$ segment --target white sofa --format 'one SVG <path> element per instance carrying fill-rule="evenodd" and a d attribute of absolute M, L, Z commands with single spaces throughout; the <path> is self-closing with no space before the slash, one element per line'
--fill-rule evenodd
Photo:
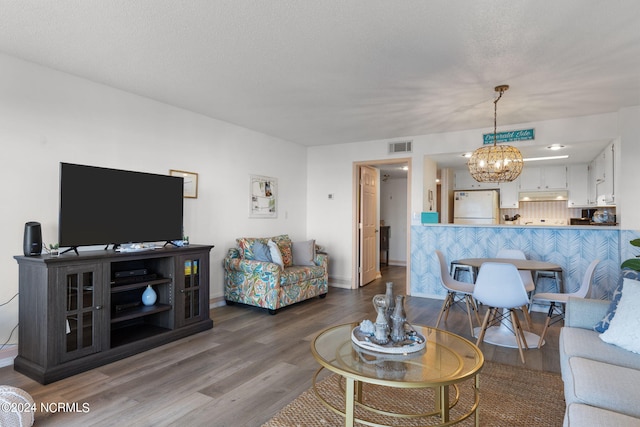
<path fill-rule="evenodd" d="M 561 330 L 559 344 L 560 360 L 566 405 L 564 427 L 587 426 L 591 427 L 598 426 L 640 426 L 640 355 L 626 350 L 620 347 L 603 342 L 593 328 L 607 313 L 610 301 L 570 298 L 566 308 L 565 325 Z"/>

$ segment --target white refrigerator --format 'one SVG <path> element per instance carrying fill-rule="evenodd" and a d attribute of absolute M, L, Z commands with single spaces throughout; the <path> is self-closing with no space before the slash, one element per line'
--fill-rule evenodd
<path fill-rule="evenodd" d="M 454 191 L 454 224 L 499 224 L 499 192 L 496 190 L 483 190 L 479 191 Z"/>

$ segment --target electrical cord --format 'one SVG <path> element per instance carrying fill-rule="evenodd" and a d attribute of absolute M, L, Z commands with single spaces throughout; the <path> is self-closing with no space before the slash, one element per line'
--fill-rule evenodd
<path fill-rule="evenodd" d="M 19 324 L 16 324 L 14 328 L 11 331 L 9 336 L 5 342 L 1 345 L 0 346 L 0 351 L 4 349 L 7 345 L 11 339 L 12 336 L 15 330 L 18 328 Z"/>
<path fill-rule="evenodd" d="M 0 350 L 4 349 L 11 339 L 12 336 L 19 324 L 16 324 L 16 325 L 11 331 L 9 336 L 6 341 L 2 344 L 0 346 Z M 7 301 L 1 304 L 0 303 L 0 307 L 4 306 L 8 304 L 20 294 L 18 293 L 17 292 L 14 296 Z"/>
<path fill-rule="evenodd" d="M 4 303 L 0 304 L 0 308 L 1 307 L 8 304 L 20 294 L 18 293 L 16 293 L 13 297 Z"/>

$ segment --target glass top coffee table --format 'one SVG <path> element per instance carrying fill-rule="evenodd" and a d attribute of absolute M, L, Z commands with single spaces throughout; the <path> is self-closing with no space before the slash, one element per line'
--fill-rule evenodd
<path fill-rule="evenodd" d="M 478 426 L 478 375 L 484 363 L 484 357 L 479 348 L 468 340 L 452 333 L 431 327 L 412 325 L 418 333 L 426 338 L 426 347 L 420 351 L 403 354 L 391 354 L 364 349 L 352 341 L 351 332 L 359 323 L 349 323 L 331 327 L 319 333 L 311 343 L 312 354 L 321 366 L 313 377 L 313 385 L 316 395 L 328 409 L 345 417 L 345 426 L 353 426 L 355 421 L 371 426 L 384 425 L 365 419 L 355 417 L 356 406 L 367 412 L 403 418 L 430 417 L 439 416 L 441 424 L 448 425 L 455 424 L 475 414 L 475 422 Z M 370 384 L 386 387 L 408 389 L 434 389 L 434 411 L 399 414 L 384 408 L 384 401 L 374 407 L 363 402 L 363 394 L 367 392 L 363 384 Z M 340 382 L 340 391 L 344 396 L 344 406 L 340 408 L 330 403 L 318 392 L 317 385 L 318 375 L 324 368 L 344 378 L 344 388 Z M 457 384 L 468 379 L 473 379 L 473 385 L 468 392 L 473 393 L 472 406 L 455 420 L 450 420 L 450 409 L 457 404 L 461 391 Z M 415 409 L 424 406 L 425 402 L 416 398 Z M 455 390 L 455 397 L 451 400 L 448 393 L 451 385 Z"/>

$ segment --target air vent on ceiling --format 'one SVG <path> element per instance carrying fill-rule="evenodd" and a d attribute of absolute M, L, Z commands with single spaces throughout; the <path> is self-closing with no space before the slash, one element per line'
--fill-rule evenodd
<path fill-rule="evenodd" d="M 397 153 L 408 153 L 412 152 L 412 141 L 400 141 L 398 142 L 393 142 L 389 143 L 389 152 L 390 154 Z"/>

